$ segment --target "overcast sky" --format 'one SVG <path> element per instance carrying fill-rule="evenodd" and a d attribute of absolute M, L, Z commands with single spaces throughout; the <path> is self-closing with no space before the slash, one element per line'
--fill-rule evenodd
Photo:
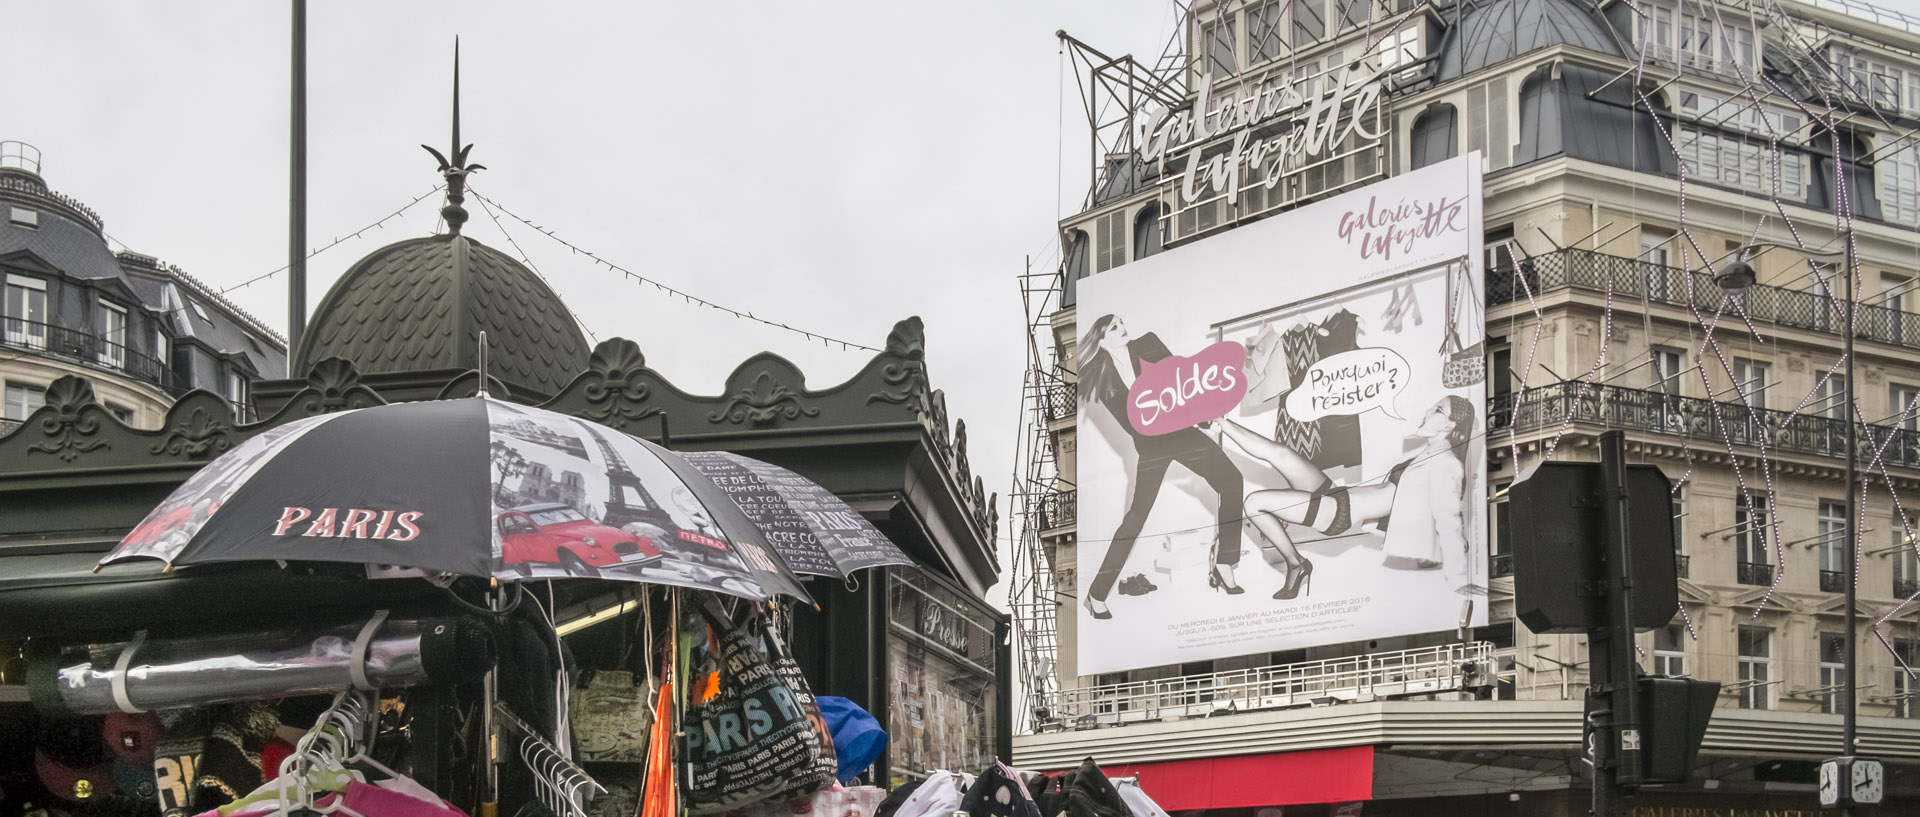
<path fill-rule="evenodd" d="M 1085 192 L 1086 132 L 1054 32 L 1061 28 L 1111 54 L 1158 55 L 1176 19 L 1169 0 L 1052 0 L 1036 2 L 464 3 L 322 0 L 308 4 L 309 246 L 316 249 L 375 221 L 440 183 L 433 160 L 416 145 L 447 146 L 453 38 L 462 38 L 463 140 L 475 143 L 473 189 L 610 261 L 712 301 L 859 344 L 881 347 L 893 323 L 912 314 L 925 319 L 930 379 L 970 428 L 970 459 L 991 490 L 1006 495 L 1019 431 L 1017 404 L 1025 358 L 1018 278 L 1029 255 L 1040 270 L 1057 265 L 1056 218 Z M 97 210 L 115 244 L 178 265 L 214 287 L 230 287 L 285 265 L 287 254 L 289 3 L 255 0 L 7 3 L 0 75 L 9 78 L 0 136 L 39 147 L 47 184 Z M 701 309 L 635 284 L 510 220 L 505 227 L 594 336 L 635 339 L 654 368 L 686 390 L 715 395 L 736 363 L 763 349 L 794 359 L 815 389 L 839 384 L 872 357 Z M 309 304 L 316 303 L 347 265 L 382 245 L 437 230 L 437 198 L 310 261 Z M 228 295 L 277 330 L 287 326 L 285 273 Z M 472 199 L 467 234 L 516 257 L 521 255 Z"/>

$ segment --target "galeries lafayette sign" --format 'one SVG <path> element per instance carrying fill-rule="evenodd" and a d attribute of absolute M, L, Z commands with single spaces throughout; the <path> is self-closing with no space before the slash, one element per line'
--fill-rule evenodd
<path fill-rule="evenodd" d="M 1212 74 L 1202 76 L 1195 99 L 1188 108 L 1159 110 L 1146 124 L 1143 159 L 1165 165 L 1184 152 L 1184 165 L 1177 179 L 1183 210 L 1223 192 L 1235 204 L 1240 190 L 1259 184 L 1271 190 L 1290 174 L 1336 152 L 1351 136 L 1376 144 L 1384 137 L 1384 129 L 1376 116 L 1370 123 L 1366 114 L 1377 109 L 1384 91 L 1382 70 L 1362 65 L 1336 75 L 1332 72 L 1284 83 L 1277 81 L 1242 85 L 1253 90 L 1244 96 L 1215 101 Z M 1232 141 L 1225 151 L 1202 149 L 1207 144 L 1230 137 Z M 1252 134 L 1270 128 L 1274 131 L 1257 139 Z"/>

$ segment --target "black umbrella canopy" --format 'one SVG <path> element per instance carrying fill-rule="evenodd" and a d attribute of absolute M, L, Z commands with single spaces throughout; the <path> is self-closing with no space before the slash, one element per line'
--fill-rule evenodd
<path fill-rule="evenodd" d="M 606 578 L 708 589 L 756 599 L 776 593 L 808 598 L 761 532 L 715 485 L 667 450 L 587 420 L 481 397 L 394 404 L 303 419 L 266 431 L 209 464 L 151 513 L 102 563 L 138 558 L 157 558 L 174 565 L 253 560 L 303 560 L 388 565 L 499 579 Z"/>

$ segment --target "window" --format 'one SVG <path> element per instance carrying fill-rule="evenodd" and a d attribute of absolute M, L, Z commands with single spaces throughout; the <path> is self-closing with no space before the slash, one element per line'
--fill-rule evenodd
<path fill-rule="evenodd" d="M 249 402 L 250 383 L 245 376 L 237 372 L 230 372 L 226 375 L 225 390 L 225 396 L 234 406 L 243 420 L 251 420 L 251 408 Z"/>
<path fill-rule="evenodd" d="M 1420 24 L 1409 22 L 1398 32 L 1382 39 L 1377 47 L 1382 70 L 1389 72 L 1401 66 L 1409 65 L 1421 59 Z"/>
<path fill-rule="evenodd" d="M 1223 12 L 1217 18 L 1201 25 L 1202 46 L 1207 57 L 1205 71 L 1217 77 L 1231 76 L 1237 72 L 1237 64 L 1235 58 L 1235 45 L 1236 33 L 1232 17 Z"/>
<path fill-rule="evenodd" d="M 1333 0 L 1336 7 L 1340 9 L 1343 16 L 1342 29 L 1365 25 L 1370 19 L 1372 0 Z"/>
<path fill-rule="evenodd" d="M 1904 600 L 1920 594 L 1920 555 L 1916 555 L 1913 536 L 1920 533 L 1912 517 L 1895 514 L 1892 524 L 1891 541 L 1887 552 L 1892 563 L 1892 594 L 1895 599 Z"/>
<path fill-rule="evenodd" d="M 16 206 L 9 206 L 9 222 L 14 225 L 34 229 L 38 228 L 38 211 Z"/>
<path fill-rule="evenodd" d="M 1249 64 L 1273 60 L 1287 53 L 1284 14 L 1286 4 L 1281 0 L 1266 0 L 1246 12 Z"/>
<path fill-rule="evenodd" d="M 1689 578 L 1689 558 L 1685 552 L 1685 520 L 1686 516 L 1685 497 L 1685 485 L 1681 484 L 1674 487 L 1670 497 L 1670 506 L 1672 513 L 1672 532 L 1676 564 L 1676 578 Z"/>
<path fill-rule="evenodd" d="M 46 283 L 40 279 L 8 274 L 6 278 L 5 297 L 3 307 L 5 324 L 4 335 L 6 344 L 44 350 L 47 346 L 48 321 Z"/>
<path fill-rule="evenodd" d="M 1738 402 L 1757 410 L 1766 409 L 1766 389 L 1769 384 L 1769 367 L 1767 363 L 1741 358 L 1735 358 L 1733 369 L 1734 402 Z"/>
<path fill-rule="evenodd" d="M 1819 662 L 1819 685 L 1821 689 L 1821 711 L 1825 714 L 1842 714 L 1839 702 L 1841 689 L 1845 682 L 1845 646 L 1843 633 L 1820 632 L 1818 636 Z"/>
<path fill-rule="evenodd" d="M 1914 639 L 1895 638 L 1893 642 L 1895 658 L 1893 692 L 1896 717 L 1909 718 L 1920 717 L 1920 705 L 1916 705 L 1914 698 L 1920 687 L 1913 673 L 1920 672 L 1920 667 L 1916 667 L 1916 658 L 1920 658 L 1920 649 Z"/>
<path fill-rule="evenodd" d="M 1773 580 L 1767 543 L 1769 535 L 1770 520 L 1765 496 L 1736 496 L 1735 533 L 1737 580 L 1742 584 L 1770 586 Z"/>
<path fill-rule="evenodd" d="M 1324 7 L 1327 0 L 1292 0 L 1292 21 L 1293 43 L 1297 46 L 1309 45 L 1325 37 L 1327 29 Z"/>
<path fill-rule="evenodd" d="M 1817 415 L 1843 421 L 1847 417 L 1846 379 L 1844 374 L 1837 372 L 1824 373 L 1816 389 L 1815 399 L 1808 408 Z"/>
<path fill-rule="evenodd" d="M 1920 153 L 1912 145 L 1881 154 L 1874 162 L 1879 198 L 1884 218 L 1890 222 L 1910 226 L 1920 223 Z"/>
<path fill-rule="evenodd" d="M 107 402 L 104 406 L 108 412 L 123 424 L 130 426 L 132 425 L 134 416 L 133 410 L 127 407 Z"/>
<path fill-rule="evenodd" d="M 1102 272 L 1126 263 L 1127 244 L 1126 237 L 1127 220 L 1125 210 L 1116 210 L 1097 219 L 1098 246 L 1097 250 L 1095 272 Z"/>
<path fill-rule="evenodd" d="M 1762 143 L 1750 142 L 1734 135 L 1681 126 L 1676 132 L 1677 154 L 1689 176 L 1702 181 L 1766 195 L 1775 195 L 1787 199 L 1805 199 L 1806 167 L 1804 155 L 1796 151 L 1779 149 Z"/>
<path fill-rule="evenodd" d="M 45 391 L 44 387 L 22 384 L 10 384 L 5 387 L 4 396 L 4 413 L 0 415 L 0 419 L 19 421 L 24 420 L 37 409 L 44 405 Z"/>
<path fill-rule="evenodd" d="M 1503 497 L 1494 502 L 1492 507 L 1493 527 L 1491 566 L 1488 576 L 1496 578 L 1513 575 L 1510 503 Z"/>
<path fill-rule="evenodd" d="M 1138 260 L 1154 255 L 1162 251 L 1163 245 L 1160 209 L 1157 203 L 1148 203 L 1136 216 L 1134 222 L 1133 259 Z"/>
<path fill-rule="evenodd" d="M 1845 560 L 1850 549 L 1848 545 L 1850 538 L 1847 532 L 1848 512 L 1846 502 L 1822 499 L 1819 503 L 1816 533 L 1816 540 L 1819 563 L 1819 584 L 1822 592 L 1844 592 Z"/>
<path fill-rule="evenodd" d="M 97 327 L 101 340 L 97 356 L 100 363 L 116 368 L 124 368 L 126 361 L 126 347 L 127 311 L 124 307 L 102 300 L 97 311 Z"/>
<path fill-rule="evenodd" d="M 1668 302 L 1672 288 L 1670 277 L 1681 272 L 1671 269 L 1670 248 L 1674 235 L 1669 232 L 1643 228 L 1641 234 L 1641 249 L 1640 256 L 1645 292 L 1649 300 Z M 1687 282 L 1681 281 L 1681 288 L 1687 288 Z"/>
<path fill-rule="evenodd" d="M 1649 391 L 1668 397 L 1653 401 L 1660 407 L 1662 416 L 1678 420 L 1678 398 L 1683 388 L 1683 368 L 1686 354 L 1681 350 L 1654 346 L 1650 351 L 1649 377 Z"/>
<path fill-rule="evenodd" d="M 1688 639 L 1688 634 L 1683 623 L 1672 623 L 1665 627 L 1655 631 L 1653 665 L 1652 675 L 1682 677 L 1687 675 L 1686 647 Z"/>
<path fill-rule="evenodd" d="M 1842 50 L 1835 54 L 1834 62 L 1844 83 L 1858 98 L 1884 110 L 1899 111 L 1906 97 L 1902 88 L 1906 73 L 1902 68 L 1861 54 Z"/>
<path fill-rule="evenodd" d="M 1501 77 L 1469 89 L 1466 121 L 1467 151 L 1481 150 L 1487 170 L 1500 170 L 1510 165 L 1512 158 L 1512 138 L 1509 132 L 1509 110 L 1506 77 Z"/>
<path fill-rule="evenodd" d="M 1640 43 L 1645 46 L 1645 51 L 1651 59 L 1670 63 L 1674 61 L 1674 34 L 1673 11 L 1668 8 L 1651 8 L 1649 14 L 1641 16 L 1638 31 Z"/>
<path fill-rule="evenodd" d="M 156 318 L 153 322 L 153 329 L 152 356 L 159 361 L 169 361 L 170 355 L 168 339 L 159 322 Z"/>
<path fill-rule="evenodd" d="M 1879 309 L 1869 308 L 1863 310 L 1862 321 L 1867 324 L 1863 329 L 1885 341 L 1900 344 L 1908 337 L 1920 337 L 1907 329 L 1907 304 L 1914 279 L 1883 271 L 1880 275 Z"/>
<path fill-rule="evenodd" d="M 1742 626 L 1738 632 L 1738 691 L 1740 708 L 1764 710 L 1773 708 L 1773 689 L 1771 667 L 1771 630 L 1767 628 Z"/>

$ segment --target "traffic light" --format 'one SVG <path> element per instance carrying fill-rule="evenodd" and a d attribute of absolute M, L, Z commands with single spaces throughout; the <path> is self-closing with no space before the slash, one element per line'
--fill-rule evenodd
<path fill-rule="evenodd" d="M 1603 483 L 1600 463 L 1547 461 L 1529 468 L 1509 488 L 1513 549 L 1516 616 L 1534 633 L 1584 633 L 1607 624 L 1606 597 L 1608 569 L 1604 565 Z M 1627 465 L 1629 539 L 1632 562 L 1634 627 L 1644 630 L 1664 626 L 1678 609 L 1670 483 L 1656 465 Z"/>
<path fill-rule="evenodd" d="M 1642 783 L 1681 783 L 1689 779 L 1721 686 L 1718 682 L 1679 678 L 1641 677 L 1639 683 L 1639 726 L 1641 737 Z"/>

